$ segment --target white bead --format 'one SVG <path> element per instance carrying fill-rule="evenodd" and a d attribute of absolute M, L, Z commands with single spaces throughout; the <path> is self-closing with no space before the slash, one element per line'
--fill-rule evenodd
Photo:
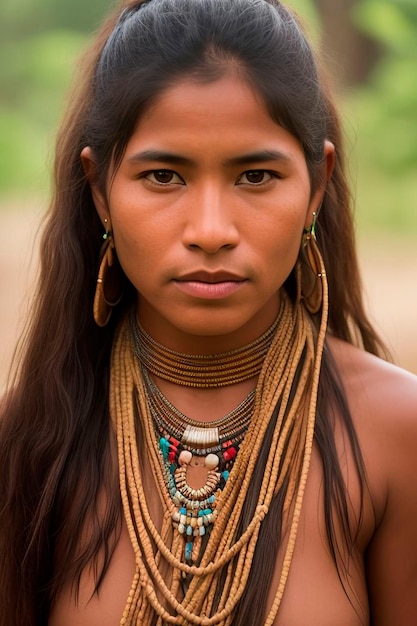
<path fill-rule="evenodd" d="M 184 465 L 188 465 L 191 461 L 192 457 L 192 453 L 191 452 L 187 450 L 183 450 L 180 454 L 178 459 L 179 465 L 183 466 Z"/>
<path fill-rule="evenodd" d="M 219 458 L 216 454 L 210 453 L 205 458 L 205 465 L 210 471 L 210 469 L 214 469 L 218 466 L 219 462 Z"/>

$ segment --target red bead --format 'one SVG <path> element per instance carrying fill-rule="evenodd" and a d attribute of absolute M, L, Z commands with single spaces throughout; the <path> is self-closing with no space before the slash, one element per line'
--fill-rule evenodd
<path fill-rule="evenodd" d="M 236 457 L 237 453 L 236 449 L 233 447 L 231 447 L 223 453 L 224 458 L 227 462 L 228 461 Z"/>
<path fill-rule="evenodd" d="M 171 450 L 168 455 L 168 459 L 170 462 L 174 462 L 176 459 L 176 455 L 177 451 Z"/>

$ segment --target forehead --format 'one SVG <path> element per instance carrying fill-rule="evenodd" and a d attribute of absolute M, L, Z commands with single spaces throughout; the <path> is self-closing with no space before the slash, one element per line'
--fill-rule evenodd
<path fill-rule="evenodd" d="M 181 145 L 184 149 L 215 145 L 219 150 L 228 151 L 232 150 L 264 149 L 267 144 L 281 144 L 279 148 L 298 155 L 302 149 L 298 141 L 272 119 L 261 95 L 254 90 L 249 83 L 237 76 L 225 76 L 213 82 L 199 82 L 195 80 L 185 79 L 164 90 L 155 101 L 144 113 L 139 120 L 127 148 L 127 153 L 136 148 L 136 144 L 156 144 L 161 141 L 168 147 L 177 148 Z"/>
<path fill-rule="evenodd" d="M 179 121 L 186 117 L 187 122 L 193 121 L 199 118 L 201 122 L 205 121 L 209 124 L 213 118 L 219 119 L 221 115 L 230 123 L 230 112 L 237 122 L 241 116 L 247 114 L 265 115 L 269 117 L 267 110 L 260 95 L 246 82 L 233 75 L 227 75 L 214 81 L 206 82 L 186 78 L 164 90 L 144 114 L 139 122 L 138 126 L 155 118 L 168 113 Z"/>

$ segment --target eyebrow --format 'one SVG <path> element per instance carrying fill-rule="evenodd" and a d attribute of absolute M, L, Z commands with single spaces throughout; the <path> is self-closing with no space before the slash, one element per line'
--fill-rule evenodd
<path fill-rule="evenodd" d="M 156 150 L 144 150 L 146 151 L 139 152 L 133 155 L 127 159 L 128 163 L 133 164 L 133 165 L 142 162 L 146 162 L 159 161 L 168 163 L 172 164 L 189 165 L 194 164 L 194 161 L 186 157 L 172 153 Z"/>
<path fill-rule="evenodd" d="M 126 160 L 133 165 L 143 162 L 153 162 L 158 161 L 174 165 L 193 166 L 197 166 L 194 160 L 184 156 L 173 153 L 157 150 L 146 150 L 132 155 Z M 291 162 L 291 157 L 287 154 L 283 152 L 270 149 L 266 149 L 244 154 L 234 157 L 225 160 L 224 165 L 230 166 L 237 165 L 243 165 L 249 163 L 263 163 L 268 161 Z"/>
<path fill-rule="evenodd" d="M 288 162 L 292 161 L 289 155 L 283 152 L 271 149 L 267 149 L 245 154 L 235 157 L 226 160 L 226 164 L 235 165 L 243 165 L 247 163 L 261 163 L 269 161 Z"/>

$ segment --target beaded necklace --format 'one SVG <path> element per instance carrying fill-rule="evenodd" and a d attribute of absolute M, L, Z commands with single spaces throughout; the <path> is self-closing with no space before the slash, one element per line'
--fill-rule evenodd
<path fill-rule="evenodd" d="M 146 367 L 142 367 L 143 375 L 148 392 L 151 411 L 158 425 L 161 432 L 164 428 L 185 443 L 191 445 L 208 446 L 211 441 L 226 440 L 232 438 L 241 430 L 246 430 L 249 424 L 256 394 L 252 390 L 245 399 L 235 408 L 220 419 L 211 421 L 206 425 L 185 415 L 174 406 L 164 395 L 150 377 Z M 187 430 L 183 431 L 186 424 Z"/>
<path fill-rule="evenodd" d="M 132 325 L 135 348 L 135 352 L 142 364 L 148 371 L 161 378 L 179 385 L 200 388 L 216 388 L 244 381 L 259 374 L 264 360 L 279 322 L 280 314 L 275 321 L 263 335 L 246 346 L 219 354 L 199 355 L 191 355 L 178 352 L 165 347 L 153 338 L 138 324 Z"/>
<path fill-rule="evenodd" d="M 168 491 L 161 461 L 161 453 L 150 408 L 142 368 L 135 354 L 135 343 L 128 317 L 119 327 L 113 349 L 111 375 L 110 410 L 117 438 L 121 495 L 125 519 L 135 556 L 136 570 L 120 626 L 136 626 L 153 623 L 156 615 L 158 625 L 167 624 L 206 626 L 232 626 L 235 609 L 246 589 L 261 526 L 273 499 L 282 491 L 283 497 L 282 570 L 274 601 L 262 626 L 272 626 L 277 615 L 285 587 L 293 554 L 312 450 L 319 376 L 327 324 L 328 292 L 322 260 L 319 256 L 323 292 L 320 327 L 318 331 L 299 298 L 293 303 L 282 290 L 282 307 L 278 326 L 258 379 L 253 415 L 223 490 L 219 490 L 217 500 L 217 516 L 198 562 L 190 564 L 185 557 L 183 536 L 172 528 L 172 516 L 176 508 Z M 245 501 L 252 484 L 256 466 L 267 431 L 273 429 L 259 488 L 256 492 L 252 518 L 242 524 Z M 139 458 L 137 442 L 138 419 L 148 465 L 156 482 L 156 492 L 144 493 L 143 464 Z M 160 529 L 156 527 L 148 508 L 149 496 L 160 499 L 165 511 Z M 181 583 L 184 576 L 190 581 L 184 591 Z"/>
<path fill-rule="evenodd" d="M 256 392 L 252 391 L 239 405 L 222 418 L 203 426 L 201 422 L 190 419 L 173 406 L 152 381 L 147 370 L 144 366 L 142 370 L 150 410 L 153 420 L 161 454 L 161 461 L 166 486 L 175 507 L 172 517 L 174 526 L 185 539 L 184 552 L 186 562 L 198 562 L 201 553 L 202 537 L 209 533 L 217 516 L 216 499 L 217 492 L 224 489 L 227 480 L 252 416 Z M 193 463 L 204 467 L 207 472 L 206 483 L 196 489 L 191 487 L 187 481 L 187 472 Z"/>

